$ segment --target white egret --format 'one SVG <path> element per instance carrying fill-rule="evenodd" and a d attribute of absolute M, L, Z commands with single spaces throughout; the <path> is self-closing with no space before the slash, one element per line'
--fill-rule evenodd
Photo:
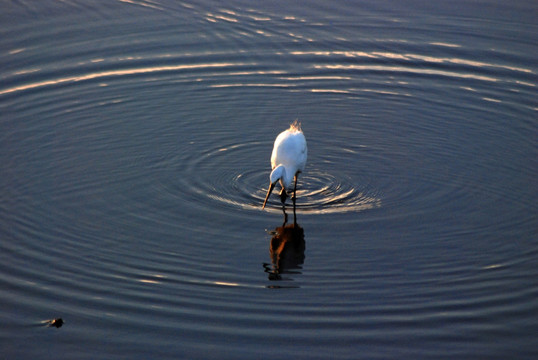
<path fill-rule="evenodd" d="M 304 170 L 307 158 L 307 146 L 305 137 L 300 127 L 300 123 L 296 121 L 288 129 L 280 133 L 275 140 L 271 158 L 272 171 L 270 175 L 270 184 L 262 209 L 265 208 L 267 201 L 277 182 L 280 181 L 282 189 L 280 195 L 281 201 L 284 206 L 287 195 L 287 190 L 291 190 L 292 183 L 293 181 L 293 195 L 292 199 L 295 207 L 297 180 L 298 174 Z"/>

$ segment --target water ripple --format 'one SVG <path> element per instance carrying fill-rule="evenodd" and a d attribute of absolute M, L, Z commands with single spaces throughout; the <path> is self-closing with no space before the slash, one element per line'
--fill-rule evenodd
<path fill-rule="evenodd" d="M 42 356 L 43 348 L 66 358 L 112 357 L 207 358 L 252 358 L 272 356 L 276 348 L 296 358 L 351 358 L 364 348 L 366 357 L 476 357 L 526 357 L 537 329 L 530 319 L 536 308 L 536 158 L 535 147 L 537 70 L 532 44 L 535 24 L 519 20 L 526 14 L 515 4 L 503 8 L 516 21 L 478 21 L 487 7 L 464 6 L 469 18 L 434 11 L 431 16 L 413 15 L 394 2 L 395 9 L 383 10 L 384 5 L 314 2 L 307 7 L 289 2 L 283 7 L 235 1 L 224 4 L 202 0 L 195 3 L 161 0 L 121 0 L 96 3 L 16 1 L 6 8 L 5 35 L 1 38 L 0 133 L 0 318 L 8 320 L 0 333 L 5 357 L 20 358 L 19 348 Z M 297 214 L 303 233 L 298 266 L 281 278 L 274 261 L 274 236 L 284 233 L 278 196 L 272 196 L 264 213 L 261 209 L 268 185 L 272 140 L 296 118 L 302 122 L 309 146 L 309 161 L 298 182 Z M 66 321 L 61 330 L 72 347 L 59 349 L 49 335 L 23 325 L 59 316 Z M 29 338 L 36 339 L 36 347 L 24 346 Z"/>
<path fill-rule="evenodd" d="M 270 147 L 267 143 L 255 142 L 223 145 L 206 152 L 200 156 L 189 158 L 184 165 L 184 171 L 180 177 L 181 184 L 179 188 L 184 192 L 198 195 L 198 202 L 204 203 L 209 208 L 219 204 L 232 207 L 259 211 L 265 197 L 270 167 L 263 167 L 263 158 L 252 156 L 261 152 L 252 150 Z M 297 213 L 314 214 L 356 212 L 381 206 L 381 201 L 370 187 L 372 184 L 358 184 L 344 173 L 331 173 L 317 168 L 308 168 L 300 177 L 297 193 Z M 280 212 L 280 202 L 272 199 L 268 203 L 268 211 L 275 212 Z M 259 166 L 247 168 L 246 164 L 254 164 Z"/>
<path fill-rule="evenodd" d="M 115 70 L 92 73 L 82 74 L 76 76 L 53 79 L 13 87 L 2 90 L 0 90 L 0 95 L 10 94 L 11 93 L 49 86 L 93 80 L 105 78 L 118 77 L 166 72 L 191 71 L 202 69 L 217 68 L 221 69 L 232 68 L 239 68 L 245 66 L 253 66 L 253 63 L 209 63 L 207 64 L 188 64 L 146 67 L 138 68 L 132 68 L 120 70 Z"/>

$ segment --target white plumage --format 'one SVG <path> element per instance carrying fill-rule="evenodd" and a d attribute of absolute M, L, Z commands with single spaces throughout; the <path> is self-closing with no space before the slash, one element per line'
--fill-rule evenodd
<path fill-rule="evenodd" d="M 307 147 L 306 140 L 299 123 L 296 120 L 288 129 L 280 133 L 275 140 L 271 158 L 272 171 L 270 175 L 270 184 L 263 206 L 264 209 L 268 199 L 277 182 L 281 182 L 282 190 L 280 194 L 282 204 L 284 204 L 287 196 L 286 190 L 291 190 L 293 185 L 294 194 L 292 199 L 295 205 L 296 194 L 297 178 L 298 174 L 304 170 L 307 158 Z"/>

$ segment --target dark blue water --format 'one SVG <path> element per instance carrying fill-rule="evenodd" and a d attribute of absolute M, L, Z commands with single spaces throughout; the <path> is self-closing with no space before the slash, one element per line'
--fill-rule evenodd
<path fill-rule="evenodd" d="M 537 162 L 538 8 L 533 1 L 500 2 L 332 1 L 255 3 L 247 1 L 122 1 L 3 1 L 0 19 L 0 347 L 4 359 L 250 359 L 276 357 L 303 359 L 442 359 L 534 359 L 538 354 L 538 211 Z M 275 136 L 298 118 L 309 143 L 309 163 L 299 179 L 296 227 L 290 207 L 286 227 L 276 194 L 261 211 L 269 180 L 271 149 Z M 47 327 L 47 319 L 63 318 L 62 328 Z"/>

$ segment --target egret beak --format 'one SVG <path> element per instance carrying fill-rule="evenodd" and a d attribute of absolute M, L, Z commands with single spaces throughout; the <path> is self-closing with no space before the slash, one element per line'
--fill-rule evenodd
<path fill-rule="evenodd" d="M 275 183 L 271 183 L 269 188 L 265 199 L 263 204 L 262 211 L 265 208 L 266 204 L 267 201 L 276 184 L 276 181 Z"/>

